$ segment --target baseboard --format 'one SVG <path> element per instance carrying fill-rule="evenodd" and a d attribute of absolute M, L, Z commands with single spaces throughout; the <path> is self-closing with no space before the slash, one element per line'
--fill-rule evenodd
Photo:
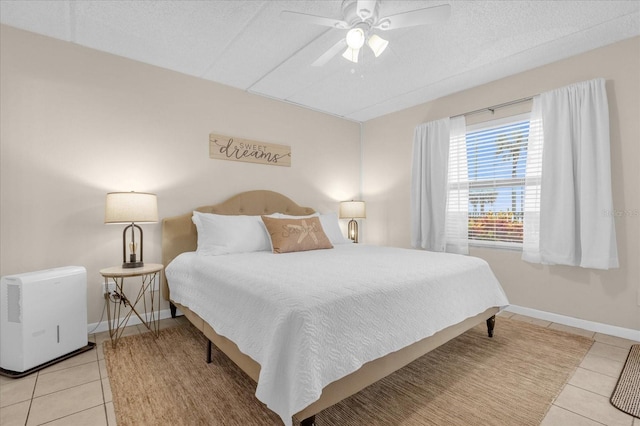
<path fill-rule="evenodd" d="M 98 323 L 88 324 L 87 329 L 89 334 L 98 333 L 108 331 L 108 323 L 106 319 Z M 171 313 L 169 309 L 158 311 L 159 319 L 171 318 Z M 127 326 L 140 324 L 142 323 L 136 315 L 132 315 L 127 323 Z M 181 316 L 182 314 L 178 309 L 177 316 Z"/>
<path fill-rule="evenodd" d="M 636 341 L 640 341 L 640 330 L 629 329 L 621 327 L 579 319 L 562 315 L 514 305 L 509 305 L 505 310 L 510 312 L 574 327 Z M 102 332 L 108 330 L 108 322 L 105 320 L 99 323 L 88 324 L 88 330 L 89 334 Z M 172 317 L 169 309 L 159 311 L 159 318 L 164 319 Z M 135 325 L 142 323 L 134 314 L 129 320 L 127 325 Z M 178 311 L 177 312 L 178 317 L 183 314 Z"/>
<path fill-rule="evenodd" d="M 640 330 L 629 329 L 621 327 L 580 319 L 562 315 L 514 305 L 510 305 L 504 310 L 506 311 L 531 317 L 569 326 L 618 337 L 635 341 L 640 341 Z"/>

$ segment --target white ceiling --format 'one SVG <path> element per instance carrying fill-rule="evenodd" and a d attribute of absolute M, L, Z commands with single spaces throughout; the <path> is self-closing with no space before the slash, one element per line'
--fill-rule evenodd
<path fill-rule="evenodd" d="M 12 26 L 238 88 L 256 94 L 281 100 L 357 121 L 364 121 L 640 34 L 640 0 L 614 1 L 525 1 L 445 0 L 381 1 L 380 16 L 386 16 L 411 10 L 445 4 L 451 4 L 451 17 L 444 23 L 377 32 L 391 43 L 378 59 L 367 49 L 363 49 L 359 64 L 353 64 L 338 55 L 321 68 L 310 64 L 347 33 L 343 30 L 283 20 L 279 12 L 287 10 L 342 19 L 341 1 L 280 0 L 168 1 L 0 0 L 0 22 Z"/>

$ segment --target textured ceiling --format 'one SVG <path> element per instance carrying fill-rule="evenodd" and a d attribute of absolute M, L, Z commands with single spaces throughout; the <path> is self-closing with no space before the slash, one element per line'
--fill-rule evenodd
<path fill-rule="evenodd" d="M 369 49 L 363 49 L 359 64 L 354 64 L 337 55 L 322 67 L 312 67 L 312 63 L 346 34 L 345 30 L 283 20 L 279 12 L 287 10 L 342 19 L 341 1 L 230 1 L 48 1 L 22 1 L 0 0 L 1 23 L 238 88 L 256 94 L 282 100 L 357 121 L 364 121 L 640 34 L 640 0 L 616 1 L 523 1 L 473 1 L 445 0 L 381 1 L 380 16 L 386 16 L 426 7 L 451 4 L 451 14 L 447 22 L 376 33 L 390 41 L 386 51 L 376 59 Z"/>

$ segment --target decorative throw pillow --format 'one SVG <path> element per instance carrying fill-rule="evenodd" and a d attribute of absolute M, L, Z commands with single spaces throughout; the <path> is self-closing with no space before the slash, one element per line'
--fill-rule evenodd
<path fill-rule="evenodd" d="M 280 219 L 261 216 L 271 240 L 274 253 L 282 253 L 334 248 L 324 232 L 322 226 L 318 217 L 311 217 L 299 219 L 292 219 L 286 218 Z"/>
<path fill-rule="evenodd" d="M 268 217 L 279 218 L 283 218 L 300 219 L 310 217 L 319 217 L 323 230 L 329 239 L 332 245 L 345 244 L 350 244 L 354 241 L 344 237 L 339 225 L 337 213 L 333 212 L 321 214 L 317 213 L 304 216 L 296 216 L 279 213 L 268 215 Z"/>

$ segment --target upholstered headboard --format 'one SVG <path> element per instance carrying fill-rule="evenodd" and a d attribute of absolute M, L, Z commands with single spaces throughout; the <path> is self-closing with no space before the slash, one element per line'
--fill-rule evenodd
<path fill-rule="evenodd" d="M 199 207 L 194 210 L 206 213 L 212 213 L 226 215 L 266 215 L 278 212 L 293 215 L 305 215 L 315 213 L 313 209 L 300 206 L 287 197 L 276 192 L 265 190 L 255 190 L 238 194 L 219 204 Z M 197 235 L 196 228 L 191 219 L 192 211 L 182 215 L 163 219 L 162 226 L 162 262 L 165 267 L 177 256 L 184 252 L 197 250 Z M 170 300 L 169 288 L 163 273 L 162 285 L 163 289 L 163 296 L 166 300 Z"/>

